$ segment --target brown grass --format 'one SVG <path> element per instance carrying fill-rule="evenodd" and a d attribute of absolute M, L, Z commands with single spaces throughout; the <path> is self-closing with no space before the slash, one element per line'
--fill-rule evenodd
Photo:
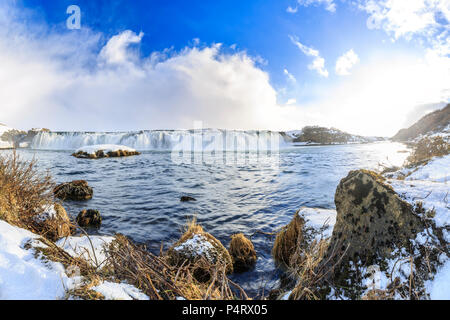
<path fill-rule="evenodd" d="M 441 137 L 435 137 L 431 138 L 427 137 L 422 139 L 415 145 L 412 153 L 407 159 L 407 165 L 415 165 L 423 163 L 429 160 L 433 157 L 439 156 L 443 156 L 449 154 L 450 154 L 450 144 Z"/>
<path fill-rule="evenodd" d="M 277 234 L 274 245 L 272 250 L 272 254 L 275 260 L 276 261 L 286 266 L 290 265 L 290 259 L 293 254 L 297 249 L 297 248 L 303 241 L 303 234 L 302 230 L 305 223 L 304 219 L 299 216 L 298 212 L 297 212 L 291 222 L 286 226 Z"/>
<path fill-rule="evenodd" d="M 55 185 L 49 173 L 43 173 L 37 170 L 35 160 L 27 161 L 22 160 L 14 151 L 11 155 L 0 156 L 0 218 L 12 224 L 31 231 L 52 240 L 55 240 L 72 233 L 74 226 L 70 221 L 64 209 L 59 203 L 55 203 L 52 191 Z M 35 218 L 44 213 L 47 208 L 54 205 L 57 212 L 57 218 L 40 221 Z"/>
<path fill-rule="evenodd" d="M 292 276 L 293 276 L 297 279 L 297 283 L 289 298 L 291 300 L 317 300 L 321 299 L 318 289 L 321 283 L 329 269 L 324 266 L 321 268 L 321 263 L 327 251 L 329 245 L 328 240 L 323 239 L 319 241 L 315 240 L 304 248 L 298 246 L 291 258 L 289 270 Z"/>
<path fill-rule="evenodd" d="M 125 236 L 116 236 L 116 240 L 111 244 L 108 252 L 110 264 L 112 269 L 111 274 L 115 279 L 124 280 L 140 289 L 153 300 L 173 300 L 180 297 L 190 300 L 221 300 L 248 299 L 244 291 L 230 280 L 226 277 L 226 267 L 223 265 L 216 265 L 212 266 L 207 260 L 201 259 L 193 263 L 186 262 L 180 266 L 171 264 L 167 256 L 156 256 L 149 252 L 143 247 L 139 247 L 133 244 Z M 210 268 L 212 276 L 207 282 L 201 282 L 197 281 L 193 273 L 196 270 Z M 239 298 L 235 292 L 235 291 L 239 292 Z"/>
<path fill-rule="evenodd" d="M 229 252 L 232 258 L 233 262 L 234 270 L 237 272 L 241 272 L 246 271 L 252 267 L 255 263 L 257 259 L 256 251 L 253 244 L 250 239 L 247 238 L 241 233 L 239 234 L 232 235 L 231 239 Z"/>
<path fill-rule="evenodd" d="M 186 257 L 173 249 L 178 246 L 197 235 L 200 235 L 207 239 L 208 242 L 213 245 L 217 255 L 213 261 L 209 261 L 209 264 L 221 264 L 225 266 L 226 273 L 233 273 L 233 262 L 228 250 L 224 247 L 220 241 L 210 234 L 204 231 L 202 227 L 197 223 L 196 218 L 191 219 L 193 220 L 187 222 L 184 232 L 180 239 L 168 250 L 168 255 L 172 264 L 177 265 L 181 265 L 188 262 L 193 263 L 197 262 L 195 260 L 185 261 Z"/>

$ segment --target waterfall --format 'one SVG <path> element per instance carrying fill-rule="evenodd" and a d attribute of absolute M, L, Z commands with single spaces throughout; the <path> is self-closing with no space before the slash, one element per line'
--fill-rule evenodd
<path fill-rule="evenodd" d="M 29 147 L 33 149 L 48 150 L 74 150 L 85 146 L 103 144 L 109 144 L 124 145 L 142 151 L 172 151 L 170 150 L 189 151 L 219 150 L 228 151 L 253 151 L 270 150 L 275 151 L 290 144 L 285 140 L 285 136 L 278 132 L 264 131 L 235 131 L 212 129 L 204 129 L 202 130 L 147 131 L 131 132 L 117 132 L 113 133 L 105 132 L 39 132 L 32 140 Z"/>

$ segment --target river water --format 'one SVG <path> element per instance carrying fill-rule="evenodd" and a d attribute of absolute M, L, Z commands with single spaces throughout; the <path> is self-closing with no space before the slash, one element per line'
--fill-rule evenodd
<path fill-rule="evenodd" d="M 167 247 L 179 238 L 186 221 L 195 215 L 203 228 L 228 246 L 232 234 L 241 232 L 252 238 L 259 257 L 255 269 L 232 277 L 252 295 L 258 294 L 263 286 L 267 291 L 276 283 L 277 271 L 270 254 L 274 238 L 255 231 L 271 232 L 288 223 L 297 209 L 303 206 L 334 209 L 334 192 L 339 182 L 350 170 L 362 168 L 375 169 L 382 163 L 401 166 L 407 156 L 404 144 L 382 142 L 373 144 L 350 145 L 285 147 L 268 157 L 257 157 L 255 161 L 200 161 L 185 162 L 175 161 L 170 151 L 145 151 L 139 156 L 123 158 L 92 160 L 77 159 L 71 156 L 72 150 L 42 150 L 22 149 L 18 152 L 26 159 L 36 158 L 40 169 L 48 169 L 58 183 L 80 179 L 87 180 L 94 189 L 94 198 L 86 202 L 66 202 L 65 207 L 73 218 L 82 210 L 88 208 L 100 210 L 104 222 L 98 233 L 103 234 L 121 233 L 140 243 L 145 243 L 152 252 L 159 252 L 161 244 Z M 197 198 L 196 202 L 180 203 L 181 195 L 188 195 Z"/>

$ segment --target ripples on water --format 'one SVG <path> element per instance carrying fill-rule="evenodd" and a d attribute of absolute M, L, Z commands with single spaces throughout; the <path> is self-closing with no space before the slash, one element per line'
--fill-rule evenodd
<path fill-rule="evenodd" d="M 92 160 L 77 159 L 71 156 L 69 151 L 47 151 L 21 150 L 20 154 L 26 158 L 36 157 L 40 169 L 48 169 L 58 183 L 80 179 L 87 180 L 94 189 L 94 198 L 86 202 L 66 202 L 65 207 L 73 218 L 84 208 L 100 209 L 104 221 L 99 234 L 113 234 L 117 232 L 127 235 L 135 241 L 146 244 L 152 252 L 158 252 L 162 242 L 167 247 L 179 238 L 184 224 L 195 214 L 200 224 L 227 247 L 233 233 L 241 232 L 252 237 L 259 257 L 254 271 L 231 277 L 252 294 L 256 294 L 261 285 L 266 285 L 266 290 L 275 284 L 276 269 L 270 255 L 273 239 L 258 233 L 254 234 L 256 230 L 271 232 L 288 223 L 297 209 L 303 206 L 333 209 L 335 190 L 340 180 L 347 175 L 349 170 L 361 168 L 374 169 L 382 162 L 400 166 L 408 155 L 397 151 L 406 149 L 404 145 L 393 143 L 374 143 L 376 144 L 307 147 L 299 147 L 281 151 L 278 158 L 248 164 L 228 165 L 218 162 L 214 164 L 177 164 L 172 161 L 170 152 L 145 152 L 140 156 L 124 158 Z M 180 203 L 181 195 L 189 195 L 197 198 L 196 202 Z"/>

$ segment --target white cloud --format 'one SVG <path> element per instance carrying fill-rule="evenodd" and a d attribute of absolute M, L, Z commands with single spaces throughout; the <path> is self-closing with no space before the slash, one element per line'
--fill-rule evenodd
<path fill-rule="evenodd" d="M 294 83 L 296 82 L 296 78 L 286 69 L 284 69 L 283 73 L 284 71 L 284 73 L 290 81 Z"/>
<path fill-rule="evenodd" d="M 328 77 L 329 73 L 325 67 L 325 59 L 321 57 L 319 51 L 314 49 L 310 47 L 308 47 L 299 42 L 298 38 L 297 37 L 289 36 L 293 44 L 297 46 L 305 55 L 310 56 L 314 58 L 313 61 L 308 67 L 311 70 L 315 70 L 320 75 L 324 77 Z"/>
<path fill-rule="evenodd" d="M 352 77 L 342 78 L 339 83 L 311 84 L 307 88 L 311 103 L 301 103 L 300 98 L 287 91 L 282 98 L 287 103 L 276 103 L 280 95 L 271 85 L 269 75 L 258 66 L 257 59 L 240 50 L 227 55 L 218 44 L 201 47 L 191 46 L 177 52 L 166 50 L 145 56 L 139 51 L 139 34 L 127 31 L 107 40 L 103 34 L 86 30 L 59 32 L 45 26 L 26 24 L 21 12 L 14 11 L 2 2 L 0 9 L 0 122 L 19 128 L 48 127 L 54 130 L 120 130 L 192 128 L 194 120 L 202 120 L 205 126 L 232 129 L 262 129 L 283 130 L 298 129 L 306 125 L 332 126 L 354 133 L 368 135 L 391 135 L 404 126 L 401 119 L 406 119 L 416 105 L 450 100 L 450 60 L 431 49 L 422 60 L 403 55 L 395 59 L 391 56 L 368 62 L 354 70 Z M 321 57 L 318 51 L 297 43 L 300 50 L 315 60 Z M 318 60 L 319 71 L 325 72 L 324 65 Z M 448 42 L 442 37 L 443 46 Z"/>
<path fill-rule="evenodd" d="M 287 6 L 289 7 L 286 9 L 286 12 L 291 13 L 297 13 L 298 9 L 298 7 L 292 8 L 291 6 Z"/>
<path fill-rule="evenodd" d="M 335 66 L 336 74 L 343 76 L 348 75 L 350 75 L 350 71 L 353 67 L 353 66 L 359 62 L 359 58 L 357 54 L 355 53 L 353 49 L 352 49 L 347 52 L 338 58 Z"/>
<path fill-rule="evenodd" d="M 107 43 L 102 49 L 98 57 L 103 61 L 108 64 L 115 64 L 119 65 L 130 64 L 134 62 L 138 57 L 133 57 L 130 53 L 128 47 L 132 44 L 139 44 L 141 41 L 144 35 L 142 32 L 137 36 L 133 31 L 127 30 L 111 38 Z"/>
<path fill-rule="evenodd" d="M 41 24 L 24 23 L 23 12 L 2 2 L 0 9 L 0 120 L 8 125 L 26 129 L 33 127 L 48 127 L 53 130 L 125 130 L 191 128 L 196 120 L 203 121 L 205 126 L 229 129 L 282 129 L 287 123 L 283 108 L 277 104 L 277 93 L 270 83 L 268 74 L 256 65 L 263 60 L 251 57 L 242 51 L 226 54 L 219 44 L 202 47 L 187 47 L 178 52 L 167 50 L 152 53 L 148 56 L 142 56 L 138 47 L 143 35 L 127 30 L 109 39 L 104 43 L 104 35 L 86 30 L 57 32 Z"/>
<path fill-rule="evenodd" d="M 299 5 L 307 7 L 311 5 L 324 5 L 326 10 L 331 12 L 335 12 L 336 10 L 336 3 L 333 1 L 335 0 L 299 0 L 297 1 Z"/>
<path fill-rule="evenodd" d="M 403 37 L 409 39 L 413 36 L 420 36 L 432 41 L 438 35 L 448 35 L 450 28 L 450 0 L 384 0 L 380 1 L 368 0 L 360 0 L 359 8 L 363 10 L 369 14 L 367 25 L 369 29 L 382 29 L 392 36 L 396 39 Z"/>

